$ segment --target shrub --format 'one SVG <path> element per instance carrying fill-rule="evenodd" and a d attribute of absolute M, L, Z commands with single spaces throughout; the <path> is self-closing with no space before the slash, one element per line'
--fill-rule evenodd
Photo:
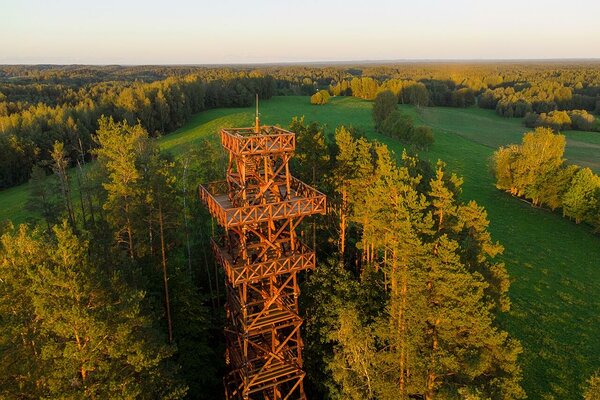
<path fill-rule="evenodd" d="M 409 142 L 412 138 L 414 126 L 413 122 L 410 116 L 401 113 L 400 111 L 396 110 L 391 113 L 383 122 L 381 128 L 381 132 L 387 135 L 398 139 L 404 143 Z"/>
<path fill-rule="evenodd" d="M 422 150 L 427 149 L 433 144 L 434 140 L 433 132 L 431 127 L 426 126 L 419 126 L 415 128 L 414 127 L 411 143 L 418 149 Z"/>
<path fill-rule="evenodd" d="M 587 131 L 596 130 L 597 126 L 596 118 L 585 110 L 573 110 L 569 112 L 572 123 L 572 128 L 578 130 L 582 130 Z"/>
<path fill-rule="evenodd" d="M 600 124 L 593 115 L 584 110 L 573 110 L 569 111 L 552 111 L 548 113 L 544 113 L 538 114 L 534 112 L 527 113 L 523 121 L 526 126 L 531 128 L 536 127 L 547 127 L 556 130 L 564 130 L 571 129 L 589 131 L 600 130 Z"/>
<path fill-rule="evenodd" d="M 310 100 L 311 104 L 319 105 L 326 104 L 328 101 L 330 97 L 329 92 L 325 90 L 321 90 L 311 96 Z"/>
<path fill-rule="evenodd" d="M 430 127 L 424 126 L 415 127 L 411 117 L 396 110 L 391 113 L 383 122 L 381 126 L 381 132 L 389 136 L 396 138 L 404 144 L 411 145 L 420 150 L 427 149 L 434 141 L 433 131 Z"/>

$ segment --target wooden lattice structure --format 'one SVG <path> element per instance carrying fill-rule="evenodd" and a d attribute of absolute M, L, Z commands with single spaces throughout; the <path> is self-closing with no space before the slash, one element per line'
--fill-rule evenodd
<path fill-rule="evenodd" d="M 305 216 L 326 212 L 326 196 L 290 175 L 289 162 L 295 149 L 295 134 L 276 127 L 258 125 L 258 117 L 255 128 L 221 129 L 221 143 L 230 155 L 226 180 L 199 186 L 199 195 L 212 215 L 225 230 L 225 234 L 211 241 L 216 260 L 225 270 L 227 294 L 226 359 L 229 371 L 224 380 L 227 399 L 305 399 L 303 384 L 301 324 L 302 320 L 298 313 L 298 272 L 315 267 L 315 253 L 297 238 L 295 230 Z"/>

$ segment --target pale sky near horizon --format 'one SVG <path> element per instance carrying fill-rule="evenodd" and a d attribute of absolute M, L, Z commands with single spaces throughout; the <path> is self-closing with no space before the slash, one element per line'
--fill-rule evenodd
<path fill-rule="evenodd" d="M 300 1 L 268 0 L 254 1 L 232 0 L 192 1 L 118 0 L 0 0 L 0 64 L 28 63 L 83 64 L 193 64 L 294 62 L 367 60 L 600 58 L 600 0 L 421 0 L 403 1 L 381 0 L 357 1 L 304 0 Z"/>

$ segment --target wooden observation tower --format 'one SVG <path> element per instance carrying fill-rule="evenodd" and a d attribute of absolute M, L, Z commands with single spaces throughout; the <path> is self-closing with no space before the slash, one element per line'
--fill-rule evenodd
<path fill-rule="evenodd" d="M 224 379 L 226 399 L 266 399 L 271 400 L 306 399 L 303 388 L 302 350 L 303 346 L 300 331 L 302 320 L 298 313 L 298 272 L 315 267 L 315 253 L 297 238 L 295 230 L 305 216 L 326 212 L 326 196 L 292 176 L 288 164 L 295 149 L 295 134 L 273 126 L 260 126 L 257 113 L 255 128 L 222 129 L 220 133 L 222 145 L 230 153 L 226 180 L 199 186 L 199 195 L 212 215 L 225 230 L 224 236 L 212 239 L 212 247 L 217 261 L 225 270 L 227 295 L 226 358 L 228 372 Z"/>

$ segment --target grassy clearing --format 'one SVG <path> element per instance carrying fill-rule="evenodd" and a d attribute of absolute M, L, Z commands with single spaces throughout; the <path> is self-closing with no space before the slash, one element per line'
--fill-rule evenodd
<path fill-rule="evenodd" d="M 473 199 L 486 208 L 490 219 L 490 231 L 506 248 L 503 258 L 514 281 L 511 288 L 512 310 L 501 322 L 523 345 L 524 385 L 530 399 L 579 399 L 583 381 L 600 366 L 600 239 L 583 226 L 578 226 L 557 214 L 533 207 L 495 189 L 493 179 L 489 172 L 488 161 L 495 148 L 501 145 L 520 142 L 522 133 L 527 130 L 518 119 L 502 119 L 492 111 L 477 109 L 429 108 L 420 110 L 404 105 L 403 111 L 411 114 L 419 123 L 433 126 L 437 141 L 432 149 L 421 155 L 433 161 L 443 159 L 452 170 L 464 177 L 464 199 Z M 305 116 L 307 121 L 315 120 L 325 124 L 330 132 L 339 124 L 353 125 L 369 137 L 386 143 L 399 155 L 403 148 L 398 142 L 375 133 L 371 121 L 371 103 L 351 98 L 333 98 L 328 105 L 311 106 L 307 97 L 279 97 L 261 104 L 261 121 L 266 124 L 288 125 L 293 116 Z M 217 140 L 219 128 L 227 126 L 251 126 L 253 122 L 253 108 L 212 110 L 197 115 L 181 129 L 160 139 L 161 147 L 180 156 L 206 138 Z M 568 140 L 566 156 L 571 162 L 600 169 L 600 133 L 582 132 L 566 132 Z M 0 219 L 9 218 L 22 223 L 29 216 L 22 208 L 27 196 L 27 185 L 0 192 Z"/>
<path fill-rule="evenodd" d="M 436 136 L 436 144 L 426 156 L 433 160 L 440 158 L 465 178 L 464 199 L 473 199 L 486 207 L 491 222 L 490 229 L 494 237 L 504 245 L 506 249 L 502 259 L 506 263 L 513 281 L 511 289 L 512 311 L 503 321 L 506 328 L 523 343 L 524 349 L 522 360 L 525 374 L 525 386 L 530 398 L 581 399 L 580 387 L 584 379 L 600 366 L 600 312 L 600 282 L 600 239 L 583 226 L 578 226 L 557 214 L 535 208 L 495 189 L 493 179 L 489 172 L 488 161 L 495 148 L 490 143 L 506 144 L 519 141 L 524 128 L 515 121 L 508 121 L 495 128 L 498 117 L 491 112 L 486 118 L 484 110 L 459 110 L 454 123 L 440 126 L 435 123 L 448 117 L 449 109 L 432 109 L 422 112 L 412 109 L 413 114 L 420 122 L 433 125 Z M 585 157 L 590 154 L 572 148 L 569 141 L 566 154 L 573 163 L 584 164 L 583 159 L 575 159 L 580 154 Z M 477 131 L 486 132 L 485 137 L 476 137 Z M 582 132 L 580 136 L 595 134 Z M 596 166 L 600 157 L 596 155 Z M 492 137 L 494 131 L 499 137 Z"/>
<path fill-rule="evenodd" d="M 24 207 L 29 195 L 29 183 L 24 184 L 0 191 L 0 223 L 6 220 L 10 220 L 14 223 L 17 224 L 26 222 L 31 215 Z"/>
<path fill-rule="evenodd" d="M 195 115 L 185 126 L 173 133 L 159 139 L 161 148 L 179 156 L 183 155 L 188 149 L 194 148 L 203 138 L 212 137 L 217 138 L 216 133 L 221 127 L 251 124 L 252 120 L 252 113 L 246 109 L 214 109 Z M 22 185 L 0 191 L 0 222 L 11 220 L 15 225 L 28 222 L 37 216 L 24 209 L 29 195 L 29 183 Z M 75 177 L 73 168 L 70 172 L 71 177 L 73 196 L 78 195 L 74 182 Z"/>
<path fill-rule="evenodd" d="M 524 132 L 531 130 L 523 125 L 521 119 L 515 118 L 503 118 L 492 111 L 476 108 L 461 109 L 436 107 L 417 110 L 409 106 L 403 106 L 404 110 L 410 113 L 420 121 L 440 131 L 445 131 L 464 138 L 475 143 L 494 149 L 494 150 L 503 145 L 514 143 L 520 143 Z M 567 141 L 567 146 L 564 157 L 571 163 L 589 167 L 600 173 L 600 132 L 564 131 Z"/>

